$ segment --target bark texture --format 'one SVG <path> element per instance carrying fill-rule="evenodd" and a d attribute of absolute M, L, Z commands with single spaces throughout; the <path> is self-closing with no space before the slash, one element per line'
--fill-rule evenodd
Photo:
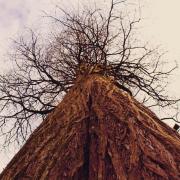
<path fill-rule="evenodd" d="M 0 180 L 26 180 L 24 179 L 49 180 L 102 180 L 136 180 L 143 179 L 147 180 L 156 179 L 161 179 L 180 180 L 180 138 L 179 134 L 159 120 L 154 113 L 147 108 L 143 106 L 127 93 L 118 88 L 110 79 L 97 75 L 90 75 L 86 77 L 79 79 L 55 110 L 35 131 L 30 137 L 27 142 L 15 156 L 0 176 Z"/>

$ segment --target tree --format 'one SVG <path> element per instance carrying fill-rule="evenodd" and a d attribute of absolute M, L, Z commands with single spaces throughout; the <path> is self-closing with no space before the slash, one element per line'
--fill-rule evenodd
<path fill-rule="evenodd" d="M 98 74 L 90 74 L 80 78 L 65 96 L 61 103 L 57 107 L 42 123 L 32 134 L 20 151 L 16 155 L 0 175 L 0 179 L 5 180 L 12 180 L 35 179 L 42 180 L 46 179 L 55 180 L 98 180 L 102 179 L 111 180 L 135 180 L 146 179 L 179 180 L 179 176 L 180 168 L 179 164 L 180 160 L 180 137 L 178 133 L 159 120 L 153 112 L 135 100 L 132 96 L 115 86 L 112 79 Z"/>
<path fill-rule="evenodd" d="M 172 99 L 168 97 L 165 91 L 167 77 L 175 68 L 170 69 L 167 71 L 163 71 L 163 64 L 161 61 L 162 54 L 155 48 L 152 49 L 148 47 L 148 44 L 142 45 L 135 37 L 136 26 L 141 19 L 129 16 L 125 16 L 116 10 L 127 1 L 116 1 L 112 0 L 108 14 L 104 14 L 101 9 L 90 10 L 86 9 L 79 14 L 68 13 L 59 7 L 57 8 L 65 14 L 63 18 L 47 15 L 55 21 L 60 30 L 54 33 L 48 43 L 44 44 L 42 40 L 35 33 L 31 31 L 31 38 L 26 40 L 22 37 L 15 41 L 15 51 L 12 58 L 15 63 L 16 67 L 7 74 L 0 76 L 0 87 L 1 117 L 0 126 L 3 134 L 6 138 L 5 143 L 8 144 L 15 140 L 19 142 L 27 139 L 28 135 L 33 131 L 34 119 L 44 119 L 48 114 L 54 110 L 60 100 L 71 88 L 81 75 L 97 73 L 107 77 L 112 77 L 115 83 L 132 93 L 133 96 L 138 98 L 141 102 L 148 106 L 169 107 L 177 104 L 180 99 Z"/>

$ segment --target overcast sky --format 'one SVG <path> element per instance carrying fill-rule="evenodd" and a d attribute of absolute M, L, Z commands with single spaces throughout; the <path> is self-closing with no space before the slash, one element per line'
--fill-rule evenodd
<path fill-rule="evenodd" d="M 16 38 L 20 34 L 28 27 L 43 29 L 47 28 L 47 21 L 42 18 L 43 14 L 43 11 L 54 13 L 54 8 L 55 4 L 61 5 L 65 7 L 73 9 L 74 7 L 78 8 L 78 2 L 80 7 L 82 1 L 84 2 L 89 0 L 65 0 L 67 1 L 59 0 L 7 0 L 0 0 L 0 68 L 0 74 L 7 68 L 4 64 L 4 60 L 7 58 L 6 53 L 9 49 L 11 42 L 11 38 Z M 180 65 L 180 19 L 180 0 L 139 0 L 139 4 L 142 6 L 141 10 L 141 14 L 144 19 L 142 26 L 143 27 L 142 38 L 151 42 L 154 44 L 160 44 L 168 51 L 167 55 L 170 63 L 176 60 Z M 176 73 L 172 80 L 171 91 L 175 94 L 180 95 L 180 68 Z M 13 154 L 8 151 L 7 154 L 0 153 L 0 171 L 11 158 Z M 110 0 L 93 0 L 89 1 L 106 6 Z M 134 2 L 134 0 L 129 1 Z"/>

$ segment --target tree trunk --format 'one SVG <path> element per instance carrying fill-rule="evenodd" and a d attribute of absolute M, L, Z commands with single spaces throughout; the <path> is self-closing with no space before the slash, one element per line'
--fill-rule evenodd
<path fill-rule="evenodd" d="M 0 176 L 0 180 L 13 180 L 30 179 L 43 180 L 47 179 L 52 180 L 87 180 L 85 179 L 94 180 L 100 179 L 105 180 L 133 180 L 146 179 L 144 180 L 159 179 L 167 179 L 176 180 L 180 179 L 179 173 L 180 171 L 180 135 L 158 119 L 154 113 L 139 103 L 129 94 L 115 86 L 110 79 L 97 75 L 90 75 L 76 82 L 75 86 L 70 90 L 58 106 L 34 132 L 23 147 L 15 156 Z"/>

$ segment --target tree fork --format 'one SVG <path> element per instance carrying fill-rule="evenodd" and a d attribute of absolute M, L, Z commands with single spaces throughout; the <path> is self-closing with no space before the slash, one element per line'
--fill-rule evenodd
<path fill-rule="evenodd" d="M 78 80 L 66 95 L 63 100 L 50 115 L 42 123 L 33 133 L 22 148 L 11 161 L 0 176 L 1 180 L 24 179 L 36 179 L 40 180 L 48 179 L 55 180 L 72 179 L 85 180 L 104 179 L 115 180 L 120 179 L 124 180 L 129 179 L 165 179 L 178 180 L 180 177 L 180 137 L 178 133 L 159 120 L 155 114 L 138 102 L 126 92 L 116 86 L 112 80 L 101 75 L 91 74 Z"/>

